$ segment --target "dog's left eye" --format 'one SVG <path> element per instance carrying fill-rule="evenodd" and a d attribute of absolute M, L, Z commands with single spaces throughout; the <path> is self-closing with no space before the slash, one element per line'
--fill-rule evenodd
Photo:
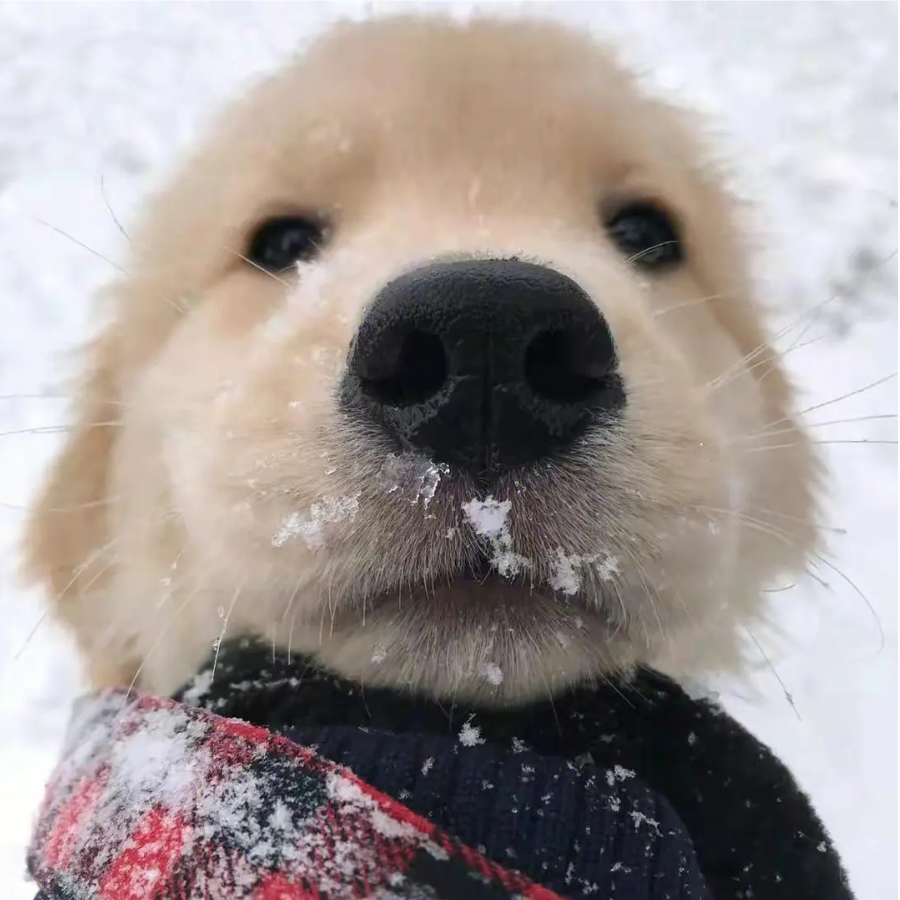
<path fill-rule="evenodd" d="M 325 227 L 319 222 L 305 217 L 279 217 L 264 222 L 251 237 L 247 252 L 247 259 L 253 264 L 269 272 L 278 272 L 288 269 L 297 263 L 311 260 L 321 249 L 325 236 Z"/>
<path fill-rule="evenodd" d="M 652 203 L 641 200 L 622 207 L 606 220 L 606 229 L 617 247 L 636 265 L 646 269 L 675 265 L 682 261 L 684 255 L 683 246 L 676 226 L 672 219 L 664 210 Z"/>

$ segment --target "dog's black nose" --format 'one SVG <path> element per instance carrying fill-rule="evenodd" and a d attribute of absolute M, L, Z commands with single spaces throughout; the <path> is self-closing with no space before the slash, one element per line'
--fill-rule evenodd
<path fill-rule="evenodd" d="M 548 268 L 513 260 L 472 260 L 433 264 L 402 275 L 381 290 L 366 313 L 352 346 L 342 393 L 345 408 L 366 414 L 407 448 L 414 448 L 477 477 L 491 477 L 553 455 L 572 444 L 593 421 L 608 419 L 624 404 L 625 394 L 616 367 L 614 343 L 608 327 L 592 301 L 573 280 Z"/>

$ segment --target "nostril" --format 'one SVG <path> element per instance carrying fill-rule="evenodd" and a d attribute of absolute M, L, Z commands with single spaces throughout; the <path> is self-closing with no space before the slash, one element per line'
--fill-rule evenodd
<path fill-rule="evenodd" d="M 369 354 L 368 365 L 358 365 L 357 369 L 363 392 L 379 404 L 402 407 L 425 402 L 440 390 L 447 378 L 447 360 L 443 344 L 438 336 L 423 331 L 411 331 L 390 342 L 393 346 L 382 343 L 379 349 L 380 359 L 373 359 Z"/>
<path fill-rule="evenodd" d="M 589 336 L 566 330 L 548 330 L 540 333 L 532 340 L 526 351 L 525 364 L 525 379 L 528 386 L 536 395 L 558 403 L 578 403 L 588 400 L 596 392 L 606 387 L 606 376 L 611 368 L 615 356 L 611 342 L 605 339 L 591 340 Z"/>
<path fill-rule="evenodd" d="M 432 263 L 402 274 L 385 285 L 368 305 L 351 346 L 339 394 L 342 410 L 351 420 L 376 426 L 394 447 L 418 451 L 475 479 L 488 480 L 567 451 L 591 428 L 615 427 L 626 401 L 624 376 L 620 372 L 612 332 L 598 305 L 577 283 L 554 269 L 520 261 L 479 259 Z"/>

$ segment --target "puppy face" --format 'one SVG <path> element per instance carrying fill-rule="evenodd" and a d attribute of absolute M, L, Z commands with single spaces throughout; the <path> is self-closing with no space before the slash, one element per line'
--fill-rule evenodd
<path fill-rule="evenodd" d="M 760 613 L 760 589 L 780 572 L 800 565 L 812 542 L 813 460 L 792 416 L 790 390 L 761 329 L 727 204 L 674 111 L 639 95 L 631 81 L 588 41 L 549 25 L 478 22 L 457 26 L 434 20 L 388 20 L 339 28 L 316 44 L 302 60 L 240 101 L 147 213 L 126 280 L 109 291 L 110 326 L 92 346 L 72 436 L 35 507 L 26 545 L 32 570 L 49 581 L 99 684 L 137 681 L 164 692 L 186 679 L 220 637 L 252 632 L 303 652 L 351 678 L 448 695 L 511 703 L 643 662 L 675 672 L 734 663 L 741 624 Z"/>

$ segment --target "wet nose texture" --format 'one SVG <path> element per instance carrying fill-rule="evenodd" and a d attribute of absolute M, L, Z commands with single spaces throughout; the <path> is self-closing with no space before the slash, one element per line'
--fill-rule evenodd
<path fill-rule="evenodd" d="M 614 342 L 603 317 L 586 293 L 570 278 L 543 266 L 506 259 L 436 263 L 405 274 L 386 285 L 370 304 L 352 345 L 341 400 L 348 414 L 376 424 L 407 449 L 416 449 L 482 480 L 558 455 L 580 438 L 591 423 L 610 424 L 626 402 L 625 391 L 617 369 Z"/>

